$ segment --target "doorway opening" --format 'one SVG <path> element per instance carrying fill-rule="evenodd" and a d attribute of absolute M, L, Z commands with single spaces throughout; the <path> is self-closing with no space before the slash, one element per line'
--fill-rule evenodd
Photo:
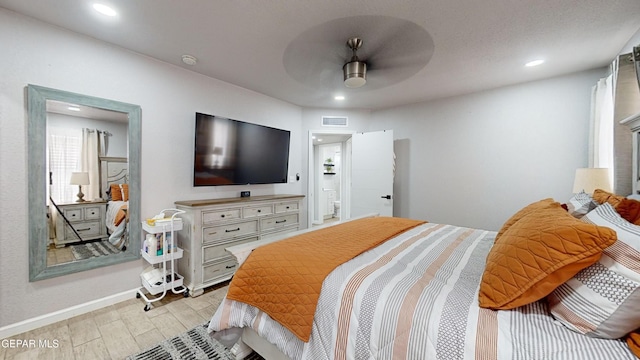
<path fill-rule="evenodd" d="M 350 212 L 350 189 L 348 185 L 351 181 L 351 163 L 350 159 L 352 131 L 341 131 L 318 130 L 309 132 L 309 198 L 308 225 L 316 226 L 335 221 L 348 219 Z"/>

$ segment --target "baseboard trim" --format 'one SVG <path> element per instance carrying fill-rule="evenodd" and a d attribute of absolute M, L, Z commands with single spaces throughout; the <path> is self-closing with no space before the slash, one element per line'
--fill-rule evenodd
<path fill-rule="evenodd" d="M 4 339 L 16 335 L 64 320 L 105 307 L 127 300 L 135 298 L 138 288 L 133 289 L 81 304 L 26 320 L 0 328 L 0 339 Z"/>

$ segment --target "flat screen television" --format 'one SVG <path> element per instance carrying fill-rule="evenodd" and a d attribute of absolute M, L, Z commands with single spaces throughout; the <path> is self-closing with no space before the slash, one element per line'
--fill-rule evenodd
<path fill-rule="evenodd" d="M 290 140 L 290 131 L 269 127 L 207 114 L 196 113 L 195 132 L 194 179 L 194 186 L 242 185 L 253 184 L 287 183 Z"/>

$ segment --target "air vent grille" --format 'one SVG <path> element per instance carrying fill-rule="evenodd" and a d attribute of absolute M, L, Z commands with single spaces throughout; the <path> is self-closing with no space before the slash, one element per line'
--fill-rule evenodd
<path fill-rule="evenodd" d="M 333 126 L 346 127 L 348 123 L 348 118 L 346 117 L 334 116 L 323 116 L 322 119 L 322 126 Z"/>

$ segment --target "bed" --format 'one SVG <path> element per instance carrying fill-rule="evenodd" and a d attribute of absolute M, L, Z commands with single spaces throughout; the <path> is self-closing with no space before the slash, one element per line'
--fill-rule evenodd
<path fill-rule="evenodd" d="M 128 161 L 126 157 L 100 157 L 101 189 L 103 198 L 107 199 L 107 205 L 105 222 L 109 236 L 108 241 L 118 249 L 125 251 L 128 243 L 128 216 L 127 212 L 128 206 Z"/>
<path fill-rule="evenodd" d="M 498 233 L 443 224 L 421 223 L 334 268 L 322 283 L 308 341 L 304 341 L 290 328 L 275 320 L 259 307 L 226 298 L 211 319 L 209 329 L 213 336 L 231 348 L 236 343 L 234 351 L 242 356 L 248 352 L 249 345 L 268 359 L 549 359 L 636 359 L 623 339 L 605 339 L 582 334 L 561 324 L 551 311 L 547 297 L 509 310 L 494 310 L 480 307 L 478 299 L 484 284 L 488 258 Z M 593 199 L 587 195 L 586 199 L 572 199 L 568 203 L 572 219 L 583 216 L 584 203 Z M 243 249 L 232 249 L 242 264 L 248 254 L 248 245 Z M 556 212 L 560 207 L 559 203 L 546 199 L 536 206 L 546 206 L 552 202 Z M 602 248 L 612 245 L 611 234 L 606 232 L 602 235 L 608 243 Z M 594 226 L 585 219 L 579 222 Z M 247 265 L 243 263 L 236 276 Z M 337 224 L 336 229 L 347 224 Z"/>

